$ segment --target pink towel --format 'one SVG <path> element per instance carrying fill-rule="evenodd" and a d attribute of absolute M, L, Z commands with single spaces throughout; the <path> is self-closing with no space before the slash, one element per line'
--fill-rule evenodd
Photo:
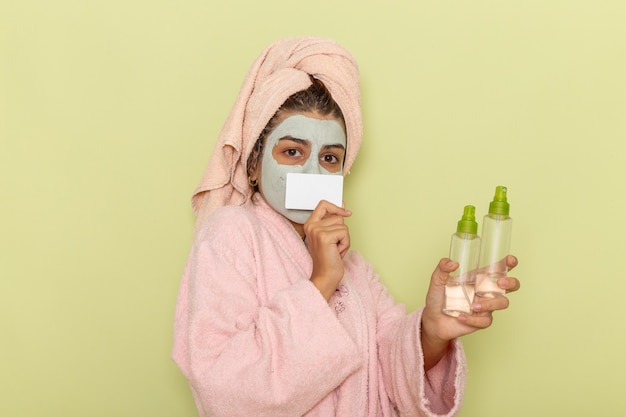
<path fill-rule="evenodd" d="M 281 105 L 289 96 L 310 86 L 309 74 L 324 83 L 343 112 L 347 130 L 347 151 L 344 166 L 344 175 L 348 172 L 356 157 L 362 138 L 362 127 L 358 68 L 355 60 L 349 52 L 333 40 L 315 37 L 298 37 L 278 40 L 267 47 L 255 61 L 248 73 L 232 110 L 220 134 L 207 167 L 192 199 L 192 205 L 199 222 L 221 206 L 243 204 L 251 197 L 253 190 L 249 185 L 246 170 L 247 159 L 259 135 Z"/>

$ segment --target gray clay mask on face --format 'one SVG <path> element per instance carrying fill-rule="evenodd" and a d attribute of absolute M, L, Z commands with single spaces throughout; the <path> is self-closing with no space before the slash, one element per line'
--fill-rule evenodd
<path fill-rule="evenodd" d="M 318 119 L 301 115 L 294 115 L 287 118 L 275 128 L 266 141 L 262 161 L 261 183 L 263 195 L 270 206 L 293 222 L 303 224 L 311 216 L 312 210 L 305 210 L 285 209 L 286 177 L 288 173 L 298 173 L 342 175 L 342 169 L 332 173 L 326 170 L 321 164 L 320 153 L 329 147 L 339 145 L 345 149 L 347 144 L 346 135 L 340 123 L 336 120 Z M 302 165 L 295 165 L 279 164 L 274 157 L 272 151 L 282 138 L 287 137 L 309 141 L 311 145 L 311 150 L 309 155 Z"/>

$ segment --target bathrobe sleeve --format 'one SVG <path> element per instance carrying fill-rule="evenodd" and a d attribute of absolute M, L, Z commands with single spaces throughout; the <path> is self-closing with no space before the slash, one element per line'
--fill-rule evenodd
<path fill-rule="evenodd" d="M 378 361 L 386 394 L 401 416 L 453 416 L 459 411 L 464 394 L 466 370 L 465 357 L 460 340 L 454 340 L 450 349 L 438 364 L 427 372 L 424 371 L 424 361 L 420 335 L 420 330 L 422 309 L 407 315 L 404 306 L 395 302 L 374 272 L 372 266 L 365 262 L 357 253 L 355 262 L 359 263 L 366 269 L 370 288 L 376 307 Z"/>
<path fill-rule="evenodd" d="M 259 246 L 271 244 L 258 239 L 254 224 L 245 217 L 221 216 L 218 212 L 197 238 L 189 258 L 178 299 L 175 328 L 175 341 L 173 357 L 189 381 L 198 408 L 203 416 L 270 416 L 274 417 L 303 415 L 336 388 L 348 376 L 361 366 L 362 360 L 354 344 L 334 315 L 325 300 L 306 276 L 277 291 L 269 300 L 263 301 L 258 292 L 265 287 L 264 280 L 282 280 L 281 276 L 259 276 L 260 270 L 272 274 L 281 274 L 281 260 L 268 260 Z"/>

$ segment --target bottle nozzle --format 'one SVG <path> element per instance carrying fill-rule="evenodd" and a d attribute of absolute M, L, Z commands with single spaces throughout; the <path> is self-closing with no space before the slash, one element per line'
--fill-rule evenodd
<path fill-rule="evenodd" d="M 466 233 L 477 234 L 478 225 L 475 219 L 475 207 L 471 205 L 466 205 L 464 209 L 463 215 L 461 219 L 457 224 L 457 233 Z"/>
<path fill-rule="evenodd" d="M 492 201 L 489 206 L 489 213 L 492 214 L 508 215 L 510 206 L 507 200 L 507 187 L 503 186 L 497 186 L 495 191 L 495 195 Z"/>

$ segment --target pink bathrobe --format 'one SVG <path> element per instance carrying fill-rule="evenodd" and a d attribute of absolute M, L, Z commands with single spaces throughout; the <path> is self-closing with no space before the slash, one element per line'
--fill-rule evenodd
<path fill-rule="evenodd" d="M 407 315 L 402 305 L 396 304 L 380 282 L 372 267 L 354 250 L 344 257 L 345 275 L 329 303 L 309 280 L 312 270 L 312 260 L 305 244 L 288 220 L 272 209 L 257 194 L 243 206 L 230 205 L 219 208 L 199 227 L 183 277 L 176 310 L 173 358 L 189 381 L 200 415 L 233 417 L 282 416 L 395 416 L 396 412 L 402 416 L 452 416 L 459 410 L 465 385 L 465 361 L 461 345 L 458 340 L 437 366 L 425 373 L 420 340 L 421 310 Z"/>

